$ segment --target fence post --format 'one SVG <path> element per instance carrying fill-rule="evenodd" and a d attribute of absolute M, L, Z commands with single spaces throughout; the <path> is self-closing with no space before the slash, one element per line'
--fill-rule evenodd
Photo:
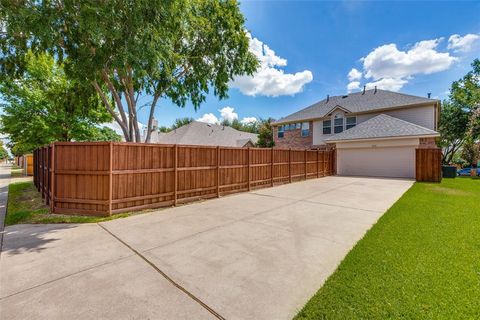
<path fill-rule="evenodd" d="M 248 156 L 247 160 L 248 162 L 248 190 L 249 192 L 251 188 L 250 186 L 251 176 L 250 178 L 251 172 L 251 158 L 250 160 L 251 152 L 250 147 L 247 148 Z"/>
<path fill-rule="evenodd" d="M 52 143 L 51 152 L 51 164 L 50 183 L 50 192 L 51 196 L 50 201 L 50 209 L 51 213 L 55 213 L 55 143 Z"/>
<path fill-rule="evenodd" d="M 46 198 L 45 197 L 45 177 L 44 179 L 45 173 L 45 153 L 44 151 L 45 147 L 42 147 L 41 154 L 42 165 L 41 172 L 41 191 L 42 199 Z"/>
<path fill-rule="evenodd" d="M 220 148 L 218 145 L 216 148 L 216 193 L 217 199 L 220 195 L 220 190 L 219 192 L 220 186 L 220 171 L 219 173 L 220 167 Z"/>
<path fill-rule="evenodd" d="M 289 174 L 289 183 L 293 182 L 292 181 L 291 170 L 291 151 L 292 151 L 290 147 L 289 150 L 289 160 L 288 164 Z"/>
<path fill-rule="evenodd" d="M 419 150 L 417 147 L 415 150 L 415 177 L 414 177 L 416 181 L 419 181 Z"/>
<path fill-rule="evenodd" d="M 306 181 L 307 179 L 307 149 L 305 149 L 304 152 L 304 177 Z"/>
<path fill-rule="evenodd" d="M 319 178 L 319 151 L 317 148 L 316 157 L 316 177 Z"/>
<path fill-rule="evenodd" d="M 274 182 L 274 150 L 272 146 L 271 151 L 271 185 L 273 188 Z"/>
<path fill-rule="evenodd" d="M 174 206 L 178 205 L 177 204 L 177 197 L 178 179 L 178 146 L 176 143 L 174 146 Z"/>
<path fill-rule="evenodd" d="M 51 187 L 50 183 L 51 175 L 51 146 L 47 144 L 46 151 L 46 179 L 45 198 L 45 204 L 50 207 L 50 197 Z M 27 163 L 27 161 L 24 162 Z"/>
<path fill-rule="evenodd" d="M 108 203 L 108 214 L 109 216 L 112 214 L 113 188 L 113 142 L 110 142 L 109 145 L 109 184 Z"/>

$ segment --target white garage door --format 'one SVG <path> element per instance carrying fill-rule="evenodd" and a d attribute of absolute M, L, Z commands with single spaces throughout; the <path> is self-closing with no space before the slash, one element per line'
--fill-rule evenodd
<path fill-rule="evenodd" d="M 337 149 L 337 174 L 342 175 L 372 176 L 385 177 L 415 178 L 415 147 L 409 146 L 402 147 L 388 147 L 366 148 Z"/>

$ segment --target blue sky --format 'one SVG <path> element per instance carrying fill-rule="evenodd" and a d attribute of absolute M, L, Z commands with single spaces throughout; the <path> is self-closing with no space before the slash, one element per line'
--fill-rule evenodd
<path fill-rule="evenodd" d="M 191 105 L 181 109 L 166 101 L 161 101 L 155 114 L 161 125 L 170 125 L 176 118 L 188 116 L 196 119 L 210 113 L 217 118 L 221 118 L 219 110 L 227 106 L 234 109 L 224 109 L 224 117 L 269 117 L 280 118 L 322 99 L 328 94 L 337 95 L 346 93 L 348 84 L 353 81 L 352 88 L 377 82 L 378 86 L 423 96 L 431 91 L 432 97 L 445 98 L 450 84 L 468 71 L 474 58 L 480 56 L 480 2 L 444 1 L 438 2 L 428 1 L 422 2 L 406 1 L 398 2 L 376 1 L 349 2 L 343 1 L 243 1 L 240 7 L 247 20 L 245 25 L 266 56 L 267 47 L 275 52 L 265 57 L 265 69 L 254 79 L 248 79 L 230 89 L 229 98 L 221 101 L 211 95 L 196 113 Z M 359 72 L 349 81 L 347 74 L 355 67 Z M 147 120 L 146 110 L 142 110 L 139 116 L 142 123 Z"/>

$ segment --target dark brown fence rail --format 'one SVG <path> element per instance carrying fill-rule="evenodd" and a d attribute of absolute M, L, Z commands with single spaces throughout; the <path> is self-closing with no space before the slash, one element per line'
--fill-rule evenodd
<path fill-rule="evenodd" d="M 441 164 L 442 158 L 442 154 L 441 149 L 437 148 L 424 149 L 416 149 L 416 180 L 426 182 L 440 182 L 442 179 Z"/>
<path fill-rule="evenodd" d="M 218 147 L 104 142 L 86 143 L 57 143 L 38 149 L 34 152 L 34 183 L 53 213 L 103 215 L 172 205 L 239 192 L 334 174 L 334 151 Z"/>

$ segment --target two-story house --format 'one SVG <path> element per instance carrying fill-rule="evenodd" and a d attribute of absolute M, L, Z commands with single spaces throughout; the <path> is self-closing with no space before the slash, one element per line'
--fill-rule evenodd
<path fill-rule="evenodd" d="M 414 178 L 415 174 L 415 148 L 436 147 L 436 139 L 439 135 L 437 129 L 440 110 L 439 100 L 382 90 L 376 88 L 346 95 L 329 97 L 308 107 L 283 118 L 274 123 L 274 140 L 277 148 L 322 148 L 333 146 L 337 149 L 337 173 L 342 175 L 358 175 Z"/>

